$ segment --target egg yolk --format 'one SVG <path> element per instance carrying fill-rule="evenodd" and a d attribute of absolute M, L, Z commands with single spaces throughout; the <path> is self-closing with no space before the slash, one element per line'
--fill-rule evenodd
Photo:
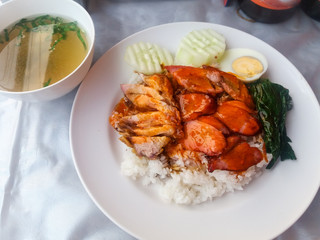
<path fill-rule="evenodd" d="M 232 68 L 235 74 L 237 74 L 240 78 L 247 79 L 245 78 L 250 78 L 262 72 L 264 68 L 261 62 L 257 59 L 253 57 L 247 56 L 243 56 L 234 60 L 232 64 Z"/>

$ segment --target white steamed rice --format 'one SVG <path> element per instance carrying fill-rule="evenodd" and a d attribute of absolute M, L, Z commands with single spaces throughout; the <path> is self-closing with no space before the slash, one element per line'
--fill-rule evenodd
<path fill-rule="evenodd" d="M 243 190 L 243 187 L 251 181 L 255 177 L 261 174 L 264 169 L 267 162 L 264 160 L 256 165 L 251 167 L 241 175 L 222 170 L 216 170 L 211 173 L 207 171 L 195 171 L 184 169 L 179 173 L 172 171 L 168 168 L 163 166 L 162 162 L 159 160 L 149 160 L 137 157 L 130 149 L 127 149 L 121 167 L 121 171 L 123 175 L 130 177 L 135 180 L 141 180 L 143 185 L 157 184 L 159 187 L 159 195 L 164 201 L 179 204 L 198 204 L 221 196 L 225 193 L 237 190 Z"/>

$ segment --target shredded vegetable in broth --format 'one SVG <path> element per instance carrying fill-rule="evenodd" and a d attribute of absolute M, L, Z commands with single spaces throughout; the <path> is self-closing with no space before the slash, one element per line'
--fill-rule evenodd
<path fill-rule="evenodd" d="M 48 86 L 60 80 L 68 75 L 76 69 L 86 56 L 88 50 L 86 36 L 75 21 L 71 22 L 65 19 L 48 15 L 44 15 L 38 17 L 24 18 L 3 30 L 0 34 L 0 89 L 8 91 L 17 91 L 16 92 L 33 90 Z"/>

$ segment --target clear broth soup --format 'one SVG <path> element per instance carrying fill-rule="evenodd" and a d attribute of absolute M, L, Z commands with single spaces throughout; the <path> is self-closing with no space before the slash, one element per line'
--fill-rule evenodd
<path fill-rule="evenodd" d="M 75 70 L 84 59 L 88 51 L 87 47 L 88 45 L 85 33 L 81 30 L 76 22 L 72 22 L 62 18 L 48 15 L 40 16 L 23 19 L 9 26 L 0 33 L 0 90 L 20 92 L 33 90 L 48 86 L 62 79 Z"/>

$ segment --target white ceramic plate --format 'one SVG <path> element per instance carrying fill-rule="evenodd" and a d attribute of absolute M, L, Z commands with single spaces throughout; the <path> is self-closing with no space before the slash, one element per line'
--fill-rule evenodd
<path fill-rule="evenodd" d="M 79 89 L 73 106 L 70 125 L 71 146 L 75 165 L 82 182 L 91 197 L 102 212 L 127 232 L 140 239 L 182 239 L 186 240 L 191 239 L 272 239 L 290 227 L 305 211 L 313 199 L 320 185 L 320 150 L 319 146 L 320 126 L 320 112 L 318 103 L 311 89 L 299 71 L 279 52 L 264 42 L 244 32 L 224 26 L 206 23 L 189 22 L 162 25 L 148 29 L 128 37 L 106 52 L 90 71 Z M 294 102 L 294 108 L 288 115 L 287 130 L 298 160 L 280 162 L 272 171 L 267 171 L 260 177 L 248 185 L 245 190 L 227 194 L 215 201 L 195 206 L 178 206 L 163 203 L 156 193 L 120 174 L 120 164 L 122 160 L 123 144 L 118 140 L 118 136 L 108 123 L 108 118 L 114 106 L 122 95 L 120 91 L 120 83 L 125 83 L 131 75 L 131 70 L 123 60 L 124 52 L 127 45 L 140 41 L 149 41 L 165 47 L 174 52 L 181 38 L 194 29 L 212 28 L 226 37 L 228 47 L 246 47 L 256 49 L 265 55 L 269 63 L 267 75 L 272 81 L 281 84 L 289 89 Z"/>

